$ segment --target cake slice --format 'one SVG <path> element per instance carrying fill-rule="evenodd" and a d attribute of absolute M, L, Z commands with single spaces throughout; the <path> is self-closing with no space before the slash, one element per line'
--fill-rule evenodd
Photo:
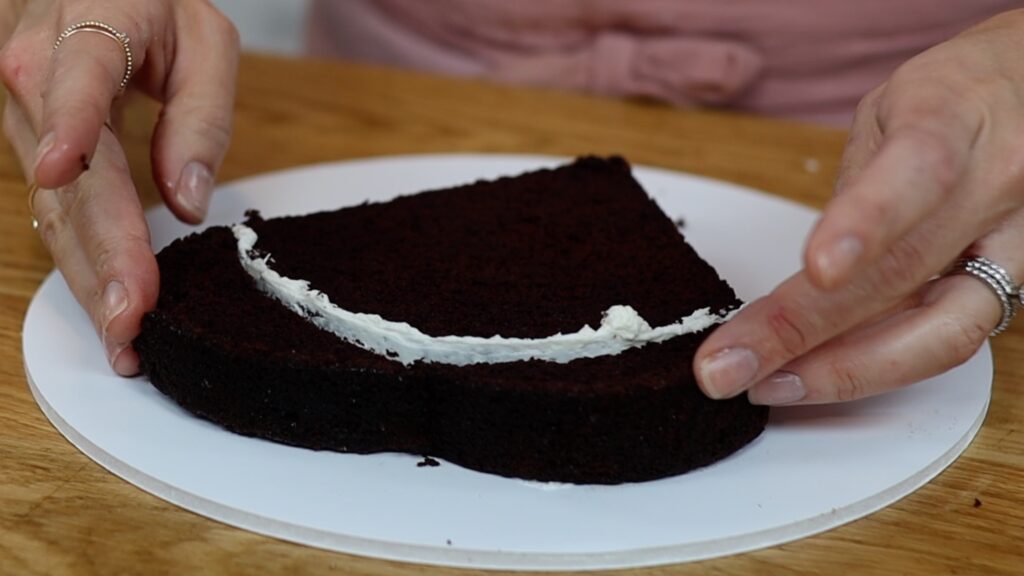
<path fill-rule="evenodd" d="M 215 227 L 176 241 L 158 254 L 162 283 L 157 308 L 146 316 L 136 344 L 143 370 L 153 385 L 191 412 L 238 433 L 309 448 L 361 453 L 392 451 L 435 456 L 475 470 L 528 479 L 580 483 L 616 483 L 647 480 L 681 473 L 721 459 L 757 437 L 766 425 L 767 408 L 751 406 L 744 398 L 712 402 L 698 390 L 691 371 L 692 356 L 710 328 L 635 343 L 616 353 L 537 359 L 553 346 L 543 339 L 609 324 L 609 311 L 635 310 L 650 334 L 694 317 L 721 318 L 741 304 L 728 284 L 694 252 L 674 225 L 632 177 L 629 165 L 620 158 L 582 158 L 567 166 L 327 212 L 266 220 L 251 212 L 243 227 Z M 408 327 L 429 340 L 429 346 L 412 343 L 402 352 L 373 346 L 376 327 L 347 338 L 325 321 L 334 311 Z M 425 350 L 446 337 L 493 337 L 490 346 L 503 349 L 503 342 L 541 342 L 524 357 L 482 356 L 460 362 Z M 267 280 L 267 273 L 303 286 L 329 309 L 296 304 Z"/>

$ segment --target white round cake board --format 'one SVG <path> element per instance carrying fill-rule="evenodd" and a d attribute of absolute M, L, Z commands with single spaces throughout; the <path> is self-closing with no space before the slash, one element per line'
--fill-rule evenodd
<path fill-rule="evenodd" d="M 709 467 L 664 480 L 615 486 L 541 484 L 474 472 L 443 461 L 439 467 L 419 467 L 420 455 L 384 454 L 366 456 L 311 451 L 235 435 L 185 412 L 141 379 L 114 377 L 86 315 L 79 309 L 59 273 L 46 279 L 29 308 L 23 334 L 26 369 L 35 399 L 54 425 L 78 448 L 112 472 L 152 494 L 200 514 L 259 533 L 323 548 L 394 560 L 476 568 L 533 569 L 600 569 L 691 561 L 767 547 L 817 533 L 871 513 L 914 491 L 949 465 L 967 446 L 981 425 L 989 402 L 993 366 L 987 344 L 970 362 L 943 375 L 882 397 L 836 406 L 775 409 L 765 434 L 741 451 Z M 817 214 L 808 208 L 734 185 L 670 171 L 638 167 L 635 174 L 671 218 L 684 218 L 687 238 L 747 300 L 766 292 L 800 266 L 801 245 Z M 259 208 L 265 216 L 304 213 L 524 171 L 565 161 L 548 157 L 493 155 L 432 155 L 370 159 L 297 169 L 227 184 L 215 196 L 208 224 L 240 222 L 246 209 Z M 191 230 L 160 207 L 148 213 L 156 248 Z"/>

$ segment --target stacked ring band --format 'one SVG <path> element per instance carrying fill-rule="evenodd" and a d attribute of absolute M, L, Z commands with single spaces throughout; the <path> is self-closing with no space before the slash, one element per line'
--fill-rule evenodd
<path fill-rule="evenodd" d="M 1020 300 L 1024 306 L 1024 297 L 1021 296 L 1019 287 L 1015 283 L 1011 275 L 1005 269 L 989 259 L 978 256 L 972 256 L 959 259 L 951 270 L 949 274 L 961 274 L 973 276 L 990 288 L 999 300 L 1002 308 L 1002 314 L 1000 322 L 991 332 L 991 336 L 995 336 L 1001 333 L 1010 325 L 1016 314 L 1015 301 Z"/>
<path fill-rule="evenodd" d="M 59 34 L 53 46 L 53 51 L 57 50 L 66 39 L 79 32 L 91 32 L 103 35 L 116 41 L 123 50 L 126 62 L 125 70 L 119 85 L 119 92 L 124 92 L 133 73 L 134 67 L 134 60 L 130 45 L 130 38 L 113 27 L 103 22 L 92 20 L 71 25 Z"/>

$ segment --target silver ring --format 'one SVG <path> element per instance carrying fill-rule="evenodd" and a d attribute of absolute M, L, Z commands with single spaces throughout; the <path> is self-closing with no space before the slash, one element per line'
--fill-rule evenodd
<path fill-rule="evenodd" d="M 1010 273 L 1006 269 L 985 257 L 977 256 L 963 257 L 956 262 L 948 274 L 960 274 L 973 276 L 981 281 L 990 288 L 999 300 L 1002 307 L 1002 315 L 1000 323 L 993 329 L 990 335 L 995 336 L 1003 332 L 1013 320 L 1016 314 L 1015 301 L 1020 301 L 1024 306 L 1024 297 L 1020 295 L 1020 290 Z"/>
<path fill-rule="evenodd" d="M 132 76 L 134 66 L 133 57 L 130 47 L 130 38 L 110 25 L 99 21 L 91 20 L 77 23 L 70 26 L 59 34 L 53 46 L 54 53 L 66 39 L 79 32 L 91 32 L 103 35 L 116 41 L 123 50 L 126 62 L 126 67 L 119 86 L 119 94 L 124 92 Z"/>

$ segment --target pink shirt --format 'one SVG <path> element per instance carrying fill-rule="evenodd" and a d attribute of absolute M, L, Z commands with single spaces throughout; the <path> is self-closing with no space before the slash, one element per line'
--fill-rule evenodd
<path fill-rule="evenodd" d="M 906 59 L 988 17 L 1024 4 L 1019 0 L 369 0 L 314 0 L 311 16 L 311 53 L 530 85 L 582 90 L 613 96 L 649 98 L 682 106 L 698 105 L 721 106 L 770 115 L 840 124 L 848 122 L 860 97 L 886 79 Z"/>

